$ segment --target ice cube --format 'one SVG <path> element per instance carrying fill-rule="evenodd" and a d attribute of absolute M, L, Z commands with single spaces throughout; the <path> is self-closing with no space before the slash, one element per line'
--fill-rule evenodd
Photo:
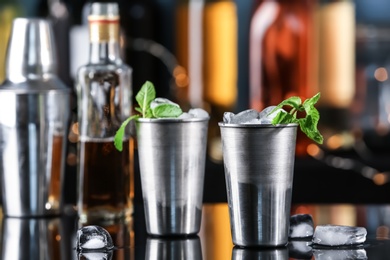
<path fill-rule="evenodd" d="M 235 114 L 231 112 L 225 112 L 223 116 L 223 122 L 226 123 L 231 123 L 232 116 L 233 118 Z"/>
<path fill-rule="evenodd" d="M 176 106 L 179 107 L 179 105 L 173 102 L 168 99 L 164 98 L 156 98 L 151 102 L 150 107 L 152 109 L 153 109 L 158 106 L 162 104 L 171 104 Z"/>
<path fill-rule="evenodd" d="M 312 237 L 313 235 L 314 230 L 313 225 L 313 220 L 311 215 L 307 214 L 297 214 L 290 217 L 290 222 L 289 237 L 292 238 L 305 238 Z"/>
<path fill-rule="evenodd" d="M 272 112 L 275 108 L 278 108 L 275 106 L 271 106 L 264 108 L 259 114 L 259 118 L 262 119 L 264 119 L 264 123 L 271 123 L 272 121 L 280 111 L 285 111 L 281 108 L 277 109 L 276 111 Z"/>
<path fill-rule="evenodd" d="M 313 252 L 314 255 L 316 260 L 337 260 L 354 259 L 363 260 L 368 259 L 365 249 L 314 249 Z"/>
<path fill-rule="evenodd" d="M 193 108 L 188 111 L 188 114 L 193 115 L 193 117 L 198 118 L 208 118 L 209 116 L 209 114 L 204 110 L 200 108 Z"/>
<path fill-rule="evenodd" d="M 186 112 L 184 112 L 177 118 L 180 119 L 184 119 L 193 118 L 193 115 L 190 114 Z"/>
<path fill-rule="evenodd" d="M 254 119 L 253 119 L 249 121 L 242 123 L 245 124 L 261 124 L 262 123 L 260 119 L 256 118 Z"/>
<path fill-rule="evenodd" d="M 288 246 L 289 252 L 289 256 L 290 258 L 299 259 L 312 259 L 313 252 L 312 251 L 312 242 L 310 241 L 305 241 L 291 240 L 293 241 L 289 241 Z"/>
<path fill-rule="evenodd" d="M 80 228 L 77 232 L 77 237 L 76 248 L 80 251 L 105 251 L 110 250 L 114 248 L 113 242 L 111 237 L 107 230 L 99 226 L 90 225 L 92 226 L 87 226 Z"/>
<path fill-rule="evenodd" d="M 256 110 L 250 109 L 243 111 L 231 117 L 230 123 L 235 124 L 239 124 L 248 123 L 248 122 L 259 118 L 259 114 Z"/>
<path fill-rule="evenodd" d="M 364 227 L 341 226 L 335 225 L 320 225 L 315 228 L 313 239 L 313 243 L 315 244 L 327 246 L 335 246 L 354 245 L 364 243 L 366 239 L 367 231 Z"/>

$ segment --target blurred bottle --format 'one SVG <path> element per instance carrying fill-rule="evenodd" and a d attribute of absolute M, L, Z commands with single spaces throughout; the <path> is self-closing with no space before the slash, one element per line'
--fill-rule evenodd
<path fill-rule="evenodd" d="M 353 142 L 353 137 L 351 133 L 351 113 L 350 108 L 355 96 L 355 10 L 353 1 L 349 0 L 321 0 L 318 12 L 318 35 L 319 67 L 318 84 L 321 95 L 319 106 L 321 117 L 319 126 L 325 139 L 325 146 L 332 150 L 350 146 Z"/>
<path fill-rule="evenodd" d="M 222 154 L 220 136 L 220 131 L 217 123 L 222 120 L 224 112 L 234 110 L 237 94 L 237 19 L 236 6 L 233 0 L 191 0 L 187 1 L 181 1 L 177 9 L 177 23 L 176 54 L 179 62 L 188 72 L 188 78 L 181 67 L 175 72 L 178 89 L 179 101 L 187 100 L 188 104 L 180 104 L 183 106 L 202 107 L 210 113 L 208 148 L 208 158 L 214 162 L 221 163 L 222 159 Z"/>
<path fill-rule="evenodd" d="M 0 6 L 0 82 L 3 82 L 5 78 L 5 61 L 7 45 L 11 30 L 12 22 L 14 18 L 21 15 L 23 11 L 21 7 L 17 2 L 8 0 L 9 1 L 1 1 Z"/>
<path fill-rule="evenodd" d="M 124 64 L 120 56 L 119 33 L 119 9 L 117 3 L 93 3 L 90 8 L 90 13 L 88 17 L 90 42 L 90 51 L 89 62 L 78 70 L 77 81 L 79 138 L 79 196 L 78 205 L 81 223 L 88 223 L 94 220 L 99 221 L 115 221 L 119 219 L 129 220 L 132 212 L 132 174 L 133 142 L 128 132 L 126 133 L 122 153 L 116 150 L 113 143 L 114 136 L 123 121 L 130 116 L 132 107 L 131 68 Z"/>
<path fill-rule="evenodd" d="M 314 23 L 314 13 L 316 5 L 316 1 L 310 0 L 298 0 L 294 1 L 284 0 L 257 0 L 251 21 L 250 28 L 250 38 L 249 42 L 250 48 L 249 58 L 250 100 L 250 107 L 257 110 L 261 110 L 267 106 L 276 105 L 285 99 L 291 96 L 299 96 L 303 99 L 310 97 L 316 93 L 316 71 L 315 38 L 313 25 Z M 308 138 L 302 135 L 298 135 L 297 146 L 297 155 L 304 155 L 306 152 L 306 147 L 310 142 Z"/>

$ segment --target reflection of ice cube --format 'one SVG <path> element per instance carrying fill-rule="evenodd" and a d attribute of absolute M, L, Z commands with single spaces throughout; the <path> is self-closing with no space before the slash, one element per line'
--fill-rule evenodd
<path fill-rule="evenodd" d="M 85 226 L 77 231 L 77 241 L 76 246 L 78 250 L 82 251 L 86 251 L 93 250 L 97 251 L 99 250 L 104 251 L 113 249 L 114 245 L 111 237 L 107 230 L 99 226 Z"/>
<path fill-rule="evenodd" d="M 233 118 L 235 114 L 231 112 L 225 112 L 223 116 L 223 122 L 226 123 L 231 123 L 232 116 Z"/>
<path fill-rule="evenodd" d="M 329 259 L 333 260 L 337 260 L 354 259 L 363 260 L 368 259 L 365 249 L 314 249 L 313 252 L 316 260 L 329 260 Z"/>
<path fill-rule="evenodd" d="M 310 241 L 302 241 L 292 240 L 288 242 L 289 256 L 290 258 L 299 259 L 312 259 L 312 255 L 313 255 L 311 244 L 313 243 Z"/>
<path fill-rule="evenodd" d="M 320 225 L 316 227 L 313 237 L 313 243 L 315 244 L 329 246 L 333 246 L 352 245 L 359 244 L 363 243 L 366 239 L 367 232 L 365 228 L 363 227 L 340 226 L 334 225 Z"/>
<path fill-rule="evenodd" d="M 162 104 L 171 104 L 176 106 L 179 107 L 179 105 L 173 102 L 168 99 L 164 98 L 156 98 L 151 102 L 150 107 L 152 109 L 153 109 L 158 106 Z"/>
<path fill-rule="evenodd" d="M 301 238 L 312 237 L 313 235 L 314 228 L 313 227 L 313 220 L 311 215 L 307 214 L 298 214 L 290 217 L 290 222 L 289 237 L 292 238 Z"/>
<path fill-rule="evenodd" d="M 78 259 L 81 260 L 111 260 L 112 258 L 112 251 L 108 251 L 110 252 L 91 252 L 83 253 L 79 254 Z"/>
<path fill-rule="evenodd" d="M 204 110 L 200 108 L 193 108 L 188 111 L 188 115 L 189 114 L 196 118 L 208 118 L 209 116 L 209 114 Z"/>
<path fill-rule="evenodd" d="M 253 120 L 258 118 L 259 114 L 256 110 L 251 109 L 240 112 L 232 117 L 231 118 L 230 123 L 235 124 L 240 124 L 247 123 Z"/>

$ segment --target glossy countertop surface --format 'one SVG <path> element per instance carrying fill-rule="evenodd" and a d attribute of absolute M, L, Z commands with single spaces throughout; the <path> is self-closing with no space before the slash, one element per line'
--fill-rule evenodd
<path fill-rule="evenodd" d="M 76 231 L 81 227 L 74 212 L 68 207 L 67 213 L 62 218 L 2 218 L 1 235 L 1 259 L 54 259 L 58 260 L 67 259 L 110 259 L 114 260 L 127 259 L 285 259 L 390 259 L 390 205 L 314 204 L 305 204 L 293 205 L 291 214 L 303 213 L 313 215 L 314 225 L 331 224 L 338 225 L 361 226 L 365 227 L 368 233 L 366 242 L 361 246 L 354 248 L 312 248 L 307 241 L 291 241 L 286 247 L 272 248 L 255 248 L 247 249 L 234 247 L 231 240 L 228 207 L 226 203 L 204 204 L 201 230 L 197 236 L 182 238 L 163 238 L 149 237 L 146 233 L 142 205 L 135 206 L 134 218 L 128 223 L 98 224 L 108 230 L 116 247 L 113 251 L 101 253 L 85 254 L 78 254 L 75 249 L 76 241 Z M 358 258 L 365 255 L 367 258 Z"/>

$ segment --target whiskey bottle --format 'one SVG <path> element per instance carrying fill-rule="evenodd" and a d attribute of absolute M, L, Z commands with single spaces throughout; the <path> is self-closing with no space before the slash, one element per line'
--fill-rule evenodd
<path fill-rule="evenodd" d="M 78 103 L 79 142 L 78 151 L 78 176 L 79 180 L 78 187 L 78 210 L 81 223 L 100 222 L 109 222 L 117 220 L 129 220 L 132 212 L 132 173 L 133 143 L 129 133 L 125 133 L 124 152 L 118 152 L 115 148 L 113 142 L 115 134 L 123 121 L 131 115 L 132 99 L 132 89 L 131 85 L 132 69 L 123 62 L 120 56 L 119 33 L 119 11 L 117 3 L 92 3 L 88 18 L 90 46 L 89 62 L 78 70 L 76 87 Z"/>

